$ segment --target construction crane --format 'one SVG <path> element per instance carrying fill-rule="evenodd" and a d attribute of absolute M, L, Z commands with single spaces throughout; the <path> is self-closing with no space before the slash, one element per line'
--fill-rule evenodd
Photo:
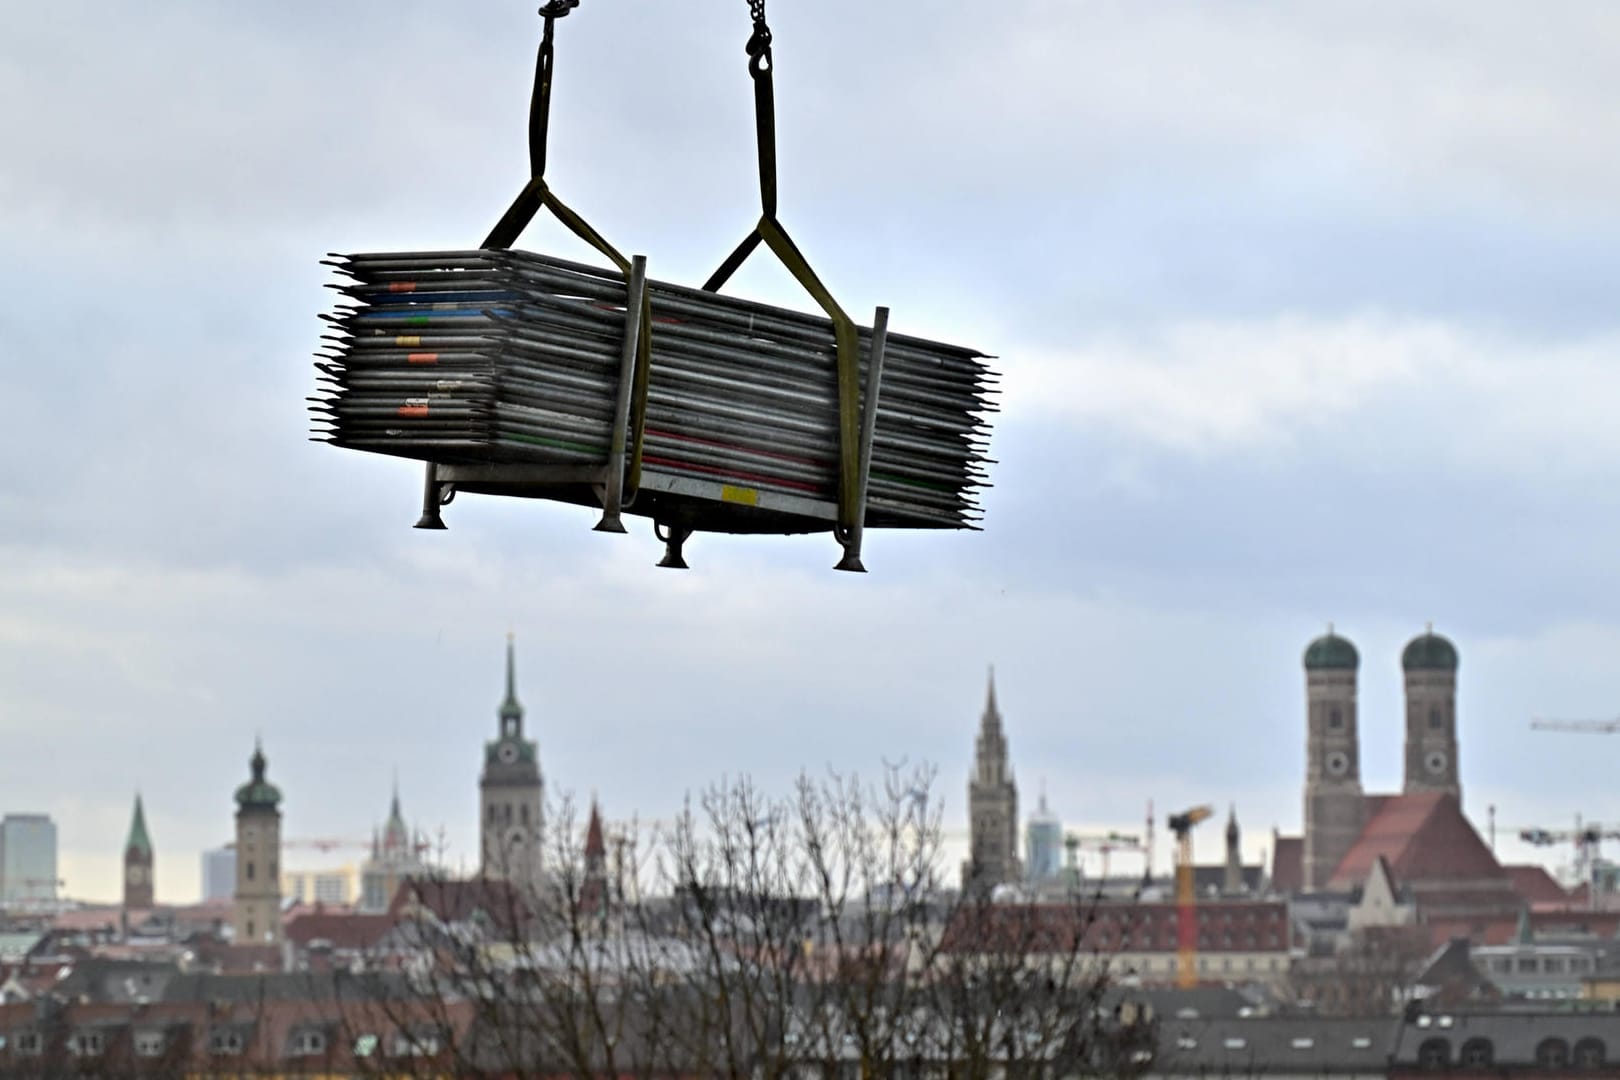
<path fill-rule="evenodd" d="M 1111 831 L 1106 833 L 1091 833 L 1069 832 L 1065 834 L 1063 843 L 1067 853 L 1069 868 L 1078 875 L 1079 865 L 1079 851 L 1095 851 L 1101 855 L 1102 869 L 1099 879 L 1106 881 L 1109 875 L 1110 857 L 1113 852 L 1118 851 L 1145 855 L 1145 849 L 1138 836 Z"/>
<path fill-rule="evenodd" d="M 1583 719 L 1579 720 L 1569 720 L 1534 718 L 1531 722 L 1532 729 L 1541 730 L 1611 734 L 1620 731 L 1620 719 L 1604 720 Z"/>
<path fill-rule="evenodd" d="M 1195 826 L 1213 816 L 1213 807 L 1203 805 L 1168 817 L 1168 825 L 1176 840 L 1176 892 L 1178 939 L 1178 962 L 1177 985 L 1181 988 L 1194 988 L 1197 984 L 1196 960 L 1198 933 L 1195 916 L 1196 895 L 1192 849 L 1192 831 Z"/>
<path fill-rule="evenodd" d="M 1571 830 L 1561 829 L 1548 829 L 1537 827 L 1521 829 L 1518 834 L 1521 841 L 1540 847 L 1548 847 L 1565 843 L 1572 843 L 1574 847 L 1574 870 L 1580 881 L 1590 883 L 1588 873 L 1591 864 L 1600 854 L 1599 847 L 1604 840 L 1620 840 L 1620 830 L 1604 828 L 1596 823 L 1583 824 L 1577 815 L 1575 828 Z"/>

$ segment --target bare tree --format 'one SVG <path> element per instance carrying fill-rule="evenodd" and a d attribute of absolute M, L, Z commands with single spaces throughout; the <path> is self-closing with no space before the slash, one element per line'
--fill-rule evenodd
<path fill-rule="evenodd" d="M 431 879 L 413 883 L 391 950 L 409 972 L 415 1000 L 373 1003 L 426 1030 L 459 1075 L 798 1077 L 807 1069 L 831 1076 L 1132 1074 L 1141 1071 L 1149 1030 L 1117 1019 L 1101 1006 L 1112 976 L 1106 958 L 1085 946 L 1091 911 L 1079 896 L 1039 904 L 947 889 L 941 820 L 931 769 L 888 766 L 874 785 L 846 776 L 801 777 L 786 796 L 772 797 L 747 780 L 720 782 L 692 798 L 672 826 L 647 838 L 626 837 L 628 856 L 609 874 L 599 842 L 587 849 L 570 805 L 552 811 L 544 884 L 531 887 L 493 875 L 465 882 Z M 400 1076 L 400 1062 L 390 1059 L 376 1070 Z M 471 1023 L 452 1023 L 454 1009 L 471 1015 Z"/>

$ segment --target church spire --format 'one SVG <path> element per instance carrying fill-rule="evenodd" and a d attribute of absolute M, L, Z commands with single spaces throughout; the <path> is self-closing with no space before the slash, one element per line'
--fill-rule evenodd
<path fill-rule="evenodd" d="M 506 692 L 498 714 L 502 722 L 503 735 L 509 731 L 513 733 L 520 729 L 524 711 L 517 697 L 515 687 L 515 657 L 514 636 L 510 631 L 507 636 L 506 675 Z"/>
<path fill-rule="evenodd" d="M 145 856 L 152 855 L 152 847 L 144 817 L 144 811 L 141 796 L 137 792 L 130 830 L 125 851 L 134 851 Z"/>
<path fill-rule="evenodd" d="M 992 664 L 988 670 L 986 703 L 982 721 L 982 727 L 987 730 L 1000 728 L 1001 720 L 997 700 L 994 668 Z"/>

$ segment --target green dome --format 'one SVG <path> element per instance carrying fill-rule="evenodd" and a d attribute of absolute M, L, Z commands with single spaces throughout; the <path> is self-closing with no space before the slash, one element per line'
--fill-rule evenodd
<path fill-rule="evenodd" d="M 1411 641 L 1405 648 L 1402 655 L 1402 666 L 1405 671 L 1455 671 L 1459 665 L 1459 657 L 1455 646 L 1447 639 L 1429 630 Z"/>
<path fill-rule="evenodd" d="M 250 763 L 252 774 L 252 780 L 236 789 L 235 799 L 241 809 L 266 809 L 274 811 L 282 797 L 279 789 L 265 779 L 266 761 L 261 749 L 257 745 Z"/>
<path fill-rule="evenodd" d="M 1307 671 L 1316 670 L 1357 670 L 1359 666 L 1359 654 L 1349 640 L 1336 634 L 1330 629 L 1328 633 L 1311 642 L 1304 653 L 1304 665 Z"/>

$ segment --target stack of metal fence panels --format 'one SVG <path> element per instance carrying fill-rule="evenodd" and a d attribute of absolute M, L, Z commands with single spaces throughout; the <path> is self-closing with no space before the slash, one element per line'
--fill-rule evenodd
<path fill-rule="evenodd" d="M 454 465 L 589 464 L 607 461 L 624 336 L 626 284 L 619 273 L 524 252 L 479 250 L 336 256 L 340 300 L 318 359 L 322 396 L 311 398 L 317 436 L 340 446 Z M 650 280 L 652 358 L 644 428 L 643 489 L 670 492 L 756 492 L 796 498 L 800 505 L 831 506 L 837 491 L 838 404 L 834 334 L 829 319 Z M 971 528 L 980 516 L 975 496 L 987 481 L 985 452 L 997 379 L 976 350 L 890 333 L 887 338 L 867 496 L 873 525 Z M 863 378 L 870 334 L 861 332 Z"/>

